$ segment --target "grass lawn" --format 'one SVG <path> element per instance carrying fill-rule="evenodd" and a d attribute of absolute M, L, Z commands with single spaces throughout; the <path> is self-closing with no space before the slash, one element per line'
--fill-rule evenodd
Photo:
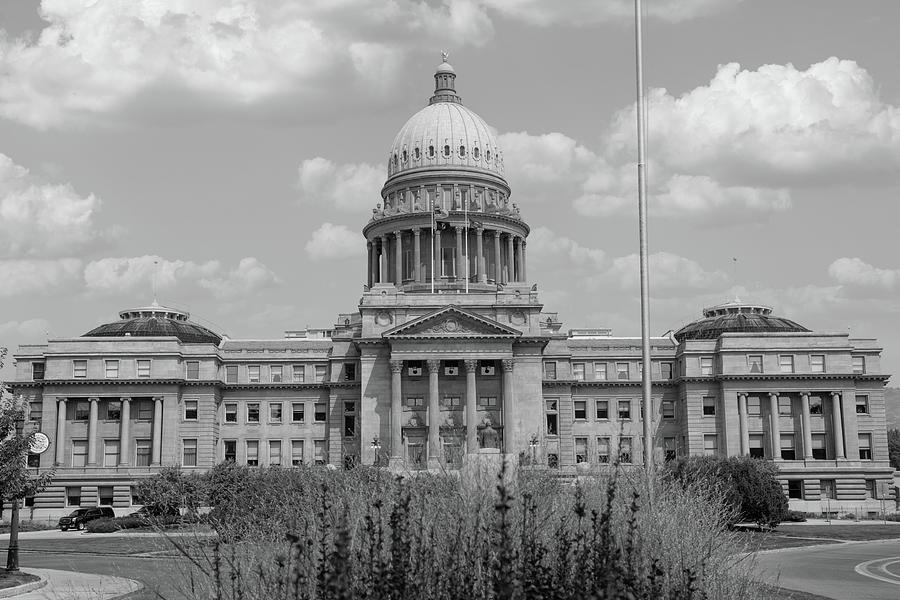
<path fill-rule="evenodd" d="M 26 573 L 21 571 L 17 573 L 9 573 L 4 569 L 0 569 L 0 589 L 10 588 L 24 584 L 37 581 L 40 579 L 38 576 Z"/>
<path fill-rule="evenodd" d="M 889 525 L 871 525 L 867 524 L 861 525 L 842 524 L 820 525 L 783 524 L 778 527 L 774 533 L 792 537 L 804 537 L 823 538 L 848 541 L 865 541 L 900 538 L 900 525 L 893 524 Z"/>

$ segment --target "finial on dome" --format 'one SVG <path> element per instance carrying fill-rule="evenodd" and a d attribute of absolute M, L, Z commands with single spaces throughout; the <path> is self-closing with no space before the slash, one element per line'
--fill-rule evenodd
<path fill-rule="evenodd" d="M 448 62 L 449 52 L 442 49 L 441 53 L 442 63 L 446 63 Z"/>

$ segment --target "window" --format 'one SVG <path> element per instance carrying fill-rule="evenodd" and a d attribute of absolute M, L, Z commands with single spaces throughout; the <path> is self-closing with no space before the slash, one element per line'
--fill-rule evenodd
<path fill-rule="evenodd" d="M 585 400 L 575 400 L 574 403 L 574 416 L 575 420 L 587 420 L 587 411 L 586 404 L 587 404 Z"/>
<path fill-rule="evenodd" d="M 35 422 L 42 422 L 42 414 L 43 402 L 35 402 L 29 404 L 29 411 L 28 420 Z"/>
<path fill-rule="evenodd" d="M 794 433 L 780 434 L 780 452 L 782 460 L 796 460 L 796 455 Z"/>
<path fill-rule="evenodd" d="M 594 376 L 595 380 L 607 380 L 607 364 L 603 362 L 594 363 Z"/>
<path fill-rule="evenodd" d="M 630 379 L 629 370 L 629 363 L 625 362 L 617 362 L 616 364 L 617 380 L 626 380 Z"/>
<path fill-rule="evenodd" d="M 322 465 L 326 464 L 325 447 L 325 440 L 314 440 L 314 461 L 316 465 Z"/>
<path fill-rule="evenodd" d="M 664 460 L 667 462 L 675 460 L 677 458 L 676 445 L 676 437 L 665 437 L 663 441 L 664 455 Z"/>
<path fill-rule="evenodd" d="M 409 410 L 418 409 L 422 409 L 424 406 L 424 399 L 421 397 L 407 397 L 404 401 L 404 407 Z M 485 399 L 481 398 L 480 401 Z"/>
<path fill-rule="evenodd" d="M 809 411 L 811 415 L 823 415 L 823 405 L 822 398 L 818 396 L 809 396 Z"/>
<path fill-rule="evenodd" d="M 315 382 L 324 382 L 326 378 L 327 369 L 327 365 L 315 365 Z"/>
<path fill-rule="evenodd" d="M 865 374 L 866 370 L 865 357 L 863 356 L 852 356 L 852 369 L 854 374 Z"/>
<path fill-rule="evenodd" d="M 759 396 L 747 396 L 747 409 L 748 415 L 753 415 L 757 416 L 761 415 L 761 400 Z"/>
<path fill-rule="evenodd" d="M 237 423 L 237 403 L 225 403 L 225 423 Z"/>
<path fill-rule="evenodd" d="M 812 453 L 812 458 L 816 460 L 826 460 L 826 435 L 823 433 L 811 433 Z"/>
<path fill-rule="evenodd" d="M 778 396 L 778 412 L 780 416 L 792 416 L 792 398 L 789 396 Z"/>
<path fill-rule="evenodd" d="M 462 407 L 461 398 L 457 396 L 445 396 L 440 399 L 439 405 L 441 409 L 446 410 L 458 410 Z"/>
<path fill-rule="evenodd" d="M 825 355 L 810 355 L 810 369 L 812 373 L 825 373 Z"/>
<path fill-rule="evenodd" d="M 544 379 L 555 380 L 557 377 L 556 362 L 544 362 Z"/>
<path fill-rule="evenodd" d="M 675 417 L 675 404 L 673 400 L 662 400 L 662 418 L 665 420 L 673 420 Z"/>
<path fill-rule="evenodd" d="M 224 440 L 224 460 L 227 462 L 236 462 L 236 448 L 237 444 L 236 440 Z"/>
<path fill-rule="evenodd" d="M 344 377 L 346 381 L 356 381 L 356 365 L 353 363 L 344 363 Z"/>
<path fill-rule="evenodd" d="M 602 464 L 603 463 L 609 463 L 610 451 L 610 437 L 597 437 L 598 453 L 598 462 Z"/>
<path fill-rule="evenodd" d="M 834 479 L 821 479 L 820 482 L 820 486 L 821 498 L 826 499 L 836 499 L 836 485 Z"/>
<path fill-rule="evenodd" d="M 609 404 L 607 400 L 596 400 L 596 419 L 601 420 L 605 420 L 609 419 Z"/>
<path fill-rule="evenodd" d="M 622 437 L 619 441 L 620 446 L 619 449 L 619 463 L 628 464 L 632 463 L 632 437 Z"/>
<path fill-rule="evenodd" d="M 67 506 L 80 506 L 81 500 L 81 490 L 80 486 L 73 486 L 69 487 L 66 487 L 66 500 Z"/>
<path fill-rule="evenodd" d="M 147 359 L 138 359 L 136 362 L 136 372 L 138 378 L 150 378 L 151 374 L 151 360 Z"/>
<path fill-rule="evenodd" d="M 703 416 L 716 416 L 716 398 L 709 396 L 704 396 L 702 399 L 702 412 Z"/>
<path fill-rule="evenodd" d="M 303 464 L 304 458 L 304 440 L 292 440 L 291 445 L 291 462 L 292 466 L 299 466 Z"/>
<path fill-rule="evenodd" d="M 135 442 L 135 465 L 139 467 L 142 466 L 150 466 L 151 462 L 151 441 L 148 439 L 137 439 Z"/>
<path fill-rule="evenodd" d="M 748 369 L 750 373 L 758 374 L 763 373 L 763 355 L 748 355 L 747 358 Z"/>
<path fill-rule="evenodd" d="M 454 248 L 443 247 L 441 250 L 441 263 L 440 265 L 442 277 L 455 277 L 456 273 L 456 249 Z"/>
<path fill-rule="evenodd" d="M 779 371 L 782 373 L 794 373 L 794 359 L 793 355 L 779 355 Z"/>
<path fill-rule="evenodd" d="M 258 440 L 246 440 L 246 466 L 259 466 L 259 444 Z"/>
<path fill-rule="evenodd" d="M 119 452 L 120 448 L 118 440 L 104 440 L 104 467 L 114 467 L 118 466 L 119 460 Z"/>
<path fill-rule="evenodd" d="M 199 361 L 186 361 L 186 379 L 191 380 L 198 380 L 200 376 L 199 375 Z"/>
<path fill-rule="evenodd" d="M 41 362 L 33 362 L 32 365 L 32 378 L 34 381 L 43 380 L 45 376 L 45 363 Z"/>
<path fill-rule="evenodd" d="M 703 436 L 704 450 L 704 455 L 712 456 L 716 456 L 718 453 L 717 438 L 717 434 L 707 434 Z"/>
<path fill-rule="evenodd" d="M 259 403 L 247 403 L 247 423 L 260 423 L 260 408 Z"/>
<path fill-rule="evenodd" d="M 558 435 L 558 401 L 555 399 L 549 399 L 545 401 L 546 415 L 546 421 L 547 435 Z"/>
<path fill-rule="evenodd" d="M 87 360 L 73 360 L 73 378 L 87 378 Z"/>
<path fill-rule="evenodd" d="M 226 365 L 225 369 L 226 377 L 226 383 L 235 384 L 238 382 L 238 365 Z"/>
<path fill-rule="evenodd" d="M 87 440 L 72 440 L 72 467 L 86 467 L 87 449 Z"/>
<path fill-rule="evenodd" d="M 270 365 L 270 381 L 273 383 L 281 383 L 283 380 L 283 365 Z"/>
<path fill-rule="evenodd" d="M 282 446 L 280 440 L 269 440 L 269 457 L 268 466 L 282 466 Z"/>
<path fill-rule="evenodd" d="M 478 409 L 483 410 L 494 408 L 496 408 L 498 405 L 497 397 L 479 397 L 477 403 Z"/>
<path fill-rule="evenodd" d="M 295 383 L 304 383 L 305 379 L 305 369 L 304 365 L 293 365 L 292 370 L 292 381 Z"/>
<path fill-rule="evenodd" d="M 356 437 L 356 416 L 355 401 L 344 401 L 344 437 Z M 459 398 L 455 398 L 458 407 L 459 402 Z"/>
<path fill-rule="evenodd" d="M 197 467 L 197 439 L 184 439 L 182 442 L 183 458 L 182 465 L 186 467 Z"/>
<path fill-rule="evenodd" d="M 74 408 L 74 421 L 85 421 L 89 420 L 90 412 L 90 406 L 89 401 L 85 400 L 76 400 Z"/>
<path fill-rule="evenodd" d="M 869 403 L 867 395 L 855 395 L 855 410 L 857 414 L 869 414 Z"/>
<path fill-rule="evenodd" d="M 28 453 L 27 460 L 27 468 L 40 468 L 40 461 L 41 455 L 39 454 Z"/>
<path fill-rule="evenodd" d="M 115 379 L 119 377 L 119 361 L 114 359 L 112 360 L 105 360 L 105 378 L 110 379 Z"/>
<path fill-rule="evenodd" d="M 763 434 L 749 434 L 749 455 L 754 458 L 765 458 L 765 452 L 763 444 Z"/>
<path fill-rule="evenodd" d="M 791 479 L 787 481 L 788 487 L 788 498 L 802 499 L 803 495 L 802 493 L 803 485 L 803 481 L 796 479 Z"/>
<path fill-rule="evenodd" d="M 305 419 L 305 403 L 299 402 L 293 402 L 292 405 L 292 411 L 291 418 L 292 422 L 297 423 L 303 423 Z"/>
<path fill-rule="evenodd" d="M 618 420 L 627 420 L 631 418 L 631 400 L 624 399 L 626 400 L 618 400 Z"/>
<path fill-rule="evenodd" d="M 248 365 L 248 381 L 251 383 L 260 383 L 260 365 Z"/>
<path fill-rule="evenodd" d="M 858 437 L 859 439 L 859 456 L 860 460 L 872 460 L 872 433 L 860 433 Z"/>
<path fill-rule="evenodd" d="M 673 363 L 669 362 L 660 362 L 660 369 L 661 379 L 666 380 L 671 380 L 673 377 Z"/>
<path fill-rule="evenodd" d="M 444 375 L 450 377 L 458 376 L 459 372 L 459 367 L 456 361 L 446 361 L 444 367 Z"/>
<path fill-rule="evenodd" d="M 184 403 L 184 417 L 183 417 L 185 421 L 196 421 L 198 418 L 198 400 L 185 400 Z"/>
<path fill-rule="evenodd" d="M 877 480 L 873 479 L 865 479 L 865 497 L 868 499 L 877 499 Z"/>
<path fill-rule="evenodd" d="M 583 381 L 585 377 L 585 363 L 572 363 L 572 375 L 573 379 L 579 381 Z"/>
<path fill-rule="evenodd" d="M 109 400 L 105 403 L 106 407 L 106 416 L 105 420 L 110 421 L 117 421 L 121 420 L 121 409 L 122 403 L 118 400 Z"/>
<path fill-rule="evenodd" d="M 314 422 L 325 422 L 327 417 L 327 407 L 325 403 L 316 403 L 314 407 Z"/>
<path fill-rule="evenodd" d="M 283 414 L 283 406 L 281 402 L 270 402 L 268 406 L 269 410 L 269 423 L 281 423 Z"/>
<path fill-rule="evenodd" d="M 575 460 L 576 464 L 581 463 L 586 463 L 588 454 L 587 455 L 588 449 L 587 438 L 581 437 L 577 437 L 575 440 Z"/>
<path fill-rule="evenodd" d="M 713 375 L 713 357 L 700 357 L 700 376 L 709 376 Z"/>

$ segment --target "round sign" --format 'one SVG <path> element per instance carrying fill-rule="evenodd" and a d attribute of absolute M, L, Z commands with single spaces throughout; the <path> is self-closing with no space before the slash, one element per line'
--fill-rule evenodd
<path fill-rule="evenodd" d="M 42 454 L 49 448 L 50 440 L 48 436 L 40 431 L 33 434 L 32 443 L 29 451 L 33 454 Z"/>

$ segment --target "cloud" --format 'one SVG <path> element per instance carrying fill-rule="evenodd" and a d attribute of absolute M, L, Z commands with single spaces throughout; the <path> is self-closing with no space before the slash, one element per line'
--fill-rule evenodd
<path fill-rule="evenodd" d="M 871 290 L 893 291 L 900 286 L 900 269 L 886 269 L 876 267 L 858 258 L 849 258 L 843 257 L 832 262 L 828 269 L 828 273 L 831 278 L 842 285 L 864 288 Z"/>
<path fill-rule="evenodd" d="M 707 271 L 696 261 L 667 252 L 661 252 L 648 255 L 649 266 L 650 290 L 653 295 L 660 294 L 694 293 L 726 287 L 728 280 L 726 274 L 720 271 Z M 614 283 L 618 289 L 625 291 L 637 290 L 640 286 L 639 254 L 633 254 L 613 259 L 610 268 L 600 276 L 600 280 Z"/>
<path fill-rule="evenodd" d="M 610 21 L 632 22 L 634 18 L 634 4 L 632 0 L 605 0 L 601 3 L 594 0 L 567 0 L 563 2 L 546 2 L 546 0 L 482 0 L 486 5 L 505 16 L 539 26 L 564 25 L 587 26 Z M 743 0 L 664 0 L 645 4 L 647 16 L 675 23 L 707 15 L 730 8 Z"/>
<path fill-rule="evenodd" d="M 94 222 L 94 216 L 100 206 L 100 201 L 95 195 L 81 196 L 68 184 L 52 184 L 39 182 L 23 167 L 16 164 L 7 156 L 0 152 L 0 256 L 15 257 L 45 257 L 71 254 L 95 243 L 107 234 L 98 231 Z"/>
<path fill-rule="evenodd" d="M 327 159 L 319 157 L 302 161 L 298 169 L 297 186 L 301 194 L 300 199 L 301 203 L 317 203 L 333 206 L 343 211 L 355 213 L 374 207 L 380 198 L 378 193 L 386 177 L 386 167 L 382 165 L 373 166 L 368 164 L 348 164 L 338 165 Z"/>
<path fill-rule="evenodd" d="M 18 259 L 0 260 L 0 297 L 25 296 L 32 294 L 46 293 L 52 290 L 72 288 L 78 285 L 81 276 L 82 262 L 74 257 L 53 260 L 39 259 Z"/>
<path fill-rule="evenodd" d="M 351 230 L 347 227 L 326 222 L 313 232 L 311 238 L 306 244 L 305 249 L 309 257 L 313 260 L 339 260 L 358 257 L 365 254 L 365 246 L 364 239 L 360 233 Z"/>
<path fill-rule="evenodd" d="M 527 239 L 528 258 L 539 263 L 554 264 L 563 264 L 567 266 L 587 269 L 595 272 L 606 267 L 608 262 L 605 254 L 602 250 L 586 247 L 563 235 L 559 235 L 544 226 L 533 229 Z"/>
<path fill-rule="evenodd" d="M 554 185 L 584 178 L 593 170 L 597 168 L 600 159 L 596 154 L 566 135 L 556 132 L 539 135 L 531 135 L 526 132 L 504 133 L 498 137 L 498 142 L 504 153 L 505 175 L 514 187 L 524 189 L 535 184 Z"/>
<path fill-rule="evenodd" d="M 6 338 L 13 337 L 20 341 L 28 340 L 31 341 L 42 341 L 46 340 L 51 330 L 51 326 L 48 320 L 41 318 L 36 318 L 23 321 L 8 321 L 4 323 L 0 323 L 0 338 Z"/>

